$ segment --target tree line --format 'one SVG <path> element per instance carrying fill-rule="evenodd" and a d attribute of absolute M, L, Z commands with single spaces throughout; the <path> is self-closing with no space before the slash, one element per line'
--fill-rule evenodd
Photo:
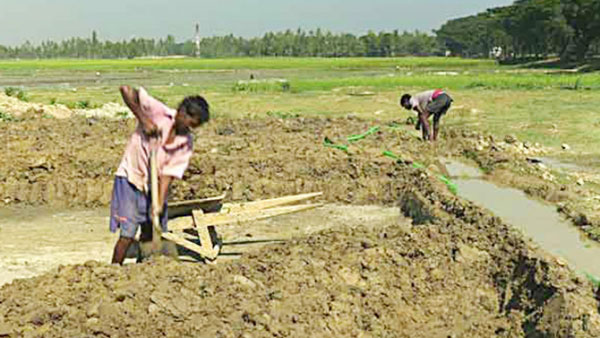
<path fill-rule="evenodd" d="M 435 36 L 421 32 L 370 32 L 359 36 L 347 33 L 333 33 L 319 29 L 308 31 L 300 29 L 294 31 L 272 32 L 266 33 L 262 37 L 244 38 L 231 35 L 201 38 L 198 50 L 194 40 L 179 42 L 171 35 L 161 39 L 135 38 L 115 42 L 106 40 L 102 42 L 95 31 L 89 38 L 71 38 L 60 42 L 46 41 L 36 45 L 29 42 L 14 47 L 0 46 L 0 58 L 130 58 L 148 56 L 186 55 L 212 58 L 223 57 L 287 56 L 292 57 L 312 56 L 317 57 L 352 57 L 356 56 L 377 57 L 386 57 L 408 55 L 432 55 L 442 53 L 442 48 Z"/>
<path fill-rule="evenodd" d="M 590 56 L 600 54 L 600 0 L 517 0 L 512 5 L 488 9 L 481 13 L 448 21 L 439 29 L 435 31 L 438 40 L 443 46 L 454 54 L 472 57 L 487 57 L 492 50 L 499 51 L 498 57 L 514 59 L 543 58 L 553 55 L 559 56 L 563 62 L 581 61 Z"/>
<path fill-rule="evenodd" d="M 439 55 L 448 54 L 469 57 L 492 57 L 515 60 L 559 56 L 563 62 L 579 62 L 592 55 L 600 55 L 600 0 L 517 0 L 510 6 L 491 8 L 481 13 L 447 21 L 432 34 L 421 32 L 369 32 L 363 35 L 356 35 L 348 33 L 334 33 L 319 29 L 307 31 L 301 29 L 267 33 L 260 37 L 244 38 L 231 35 L 201 38 L 198 49 L 193 39 L 178 43 L 172 35 L 160 39 L 135 38 L 128 40 L 116 41 L 100 40 L 96 32 L 87 38 L 72 38 L 60 42 L 46 41 L 36 45 L 29 42 L 14 47 L 0 46 L 0 58 L 130 58 L 148 56 L 186 55 L 215 58 L 220 57 L 255 57 L 259 56 L 320 57 L 385 57 L 409 55 Z"/>

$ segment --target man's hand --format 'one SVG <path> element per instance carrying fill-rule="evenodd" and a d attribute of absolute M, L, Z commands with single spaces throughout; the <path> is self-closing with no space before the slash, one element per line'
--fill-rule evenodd
<path fill-rule="evenodd" d="M 159 203 L 158 210 L 155 211 L 153 206 L 151 206 L 151 215 L 153 218 L 155 214 L 158 218 L 159 217 L 163 214 L 164 210 L 163 209 L 163 205 Z"/>
<path fill-rule="evenodd" d="M 415 128 L 418 132 L 421 128 L 421 123 L 420 119 L 418 119 L 415 125 Z"/>
<path fill-rule="evenodd" d="M 160 131 L 156 125 L 146 116 L 142 109 L 141 104 L 139 98 L 139 91 L 129 86 L 124 85 L 120 87 L 120 91 L 124 101 L 138 120 L 142 128 L 143 133 L 148 137 L 157 138 L 161 136 Z"/>

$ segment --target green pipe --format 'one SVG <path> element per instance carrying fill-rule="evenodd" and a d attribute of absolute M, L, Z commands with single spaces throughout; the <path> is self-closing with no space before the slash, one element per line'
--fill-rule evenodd
<path fill-rule="evenodd" d="M 378 126 L 376 126 L 369 129 L 369 130 L 362 134 L 354 135 L 347 137 L 347 141 L 350 142 L 355 142 L 359 140 L 361 140 L 372 134 L 376 133 L 381 128 Z"/>
<path fill-rule="evenodd" d="M 441 182 L 445 184 L 451 193 L 455 195 L 458 193 L 458 189 L 457 185 L 450 180 L 450 179 L 445 176 L 440 174 L 441 175 L 437 175 L 437 177 Z M 391 158 L 396 160 L 398 162 L 402 160 L 401 158 L 390 151 L 385 150 L 387 151 L 383 151 L 383 155 Z M 413 162 L 412 167 L 416 169 L 425 169 L 424 165 L 417 162 Z"/>
<path fill-rule="evenodd" d="M 323 144 L 326 148 L 327 147 L 338 149 L 343 151 L 348 152 L 348 147 L 345 145 L 337 145 L 332 142 L 328 137 L 325 137 Z"/>

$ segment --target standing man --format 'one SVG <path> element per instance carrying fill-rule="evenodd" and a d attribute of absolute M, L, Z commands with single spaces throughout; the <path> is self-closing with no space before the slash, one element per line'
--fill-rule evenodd
<path fill-rule="evenodd" d="M 439 122 L 441 118 L 448 110 L 453 102 L 452 98 L 441 89 L 437 89 L 419 93 L 414 96 L 405 93 L 401 98 L 400 105 L 408 110 L 415 110 L 418 114 L 418 120 L 416 126 L 417 131 L 422 128 L 423 140 L 430 140 L 430 127 L 428 119 L 433 114 L 433 125 L 434 129 L 433 134 L 433 141 L 437 140 L 439 129 Z"/>
<path fill-rule="evenodd" d="M 110 229 L 113 233 L 120 227 L 120 237 L 115 246 L 112 260 L 112 264 L 123 264 L 127 250 L 134 240 L 137 230 L 141 227 L 140 242 L 152 241 L 151 202 L 151 193 L 149 187 L 149 157 L 151 149 L 157 150 L 159 203 L 162 209 L 158 211 L 163 231 L 167 232 L 167 195 L 169 186 L 173 179 L 181 179 L 192 155 L 192 139 L 191 130 L 209 121 L 209 105 L 202 96 L 186 97 L 175 111 L 149 95 L 144 88 L 134 89 L 128 86 L 121 86 L 120 90 L 124 101 L 138 120 L 138 124 L 126 147 L 124 155 L 116 173 L 111 204 Z"/>

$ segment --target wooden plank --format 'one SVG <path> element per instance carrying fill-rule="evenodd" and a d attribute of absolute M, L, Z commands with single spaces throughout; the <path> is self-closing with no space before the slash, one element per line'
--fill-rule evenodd
<path fill-rule="evenodd" d="M 249 210 L 265 209 L 289 204 L 320 196 L 324 194 L 321 192 L 317 192 L 315 193 L 310 193 L 297 195 L 293 195 L 282 197 L 264 200 L 242 203 L 227 203 L 223 205 L 222 212 L 237 212 Z"/>
<path fill-rule="evenodd" d="M 184 216 L 186 217 L 181 217 L 171 220 L 168 221 L 168 226 L 169 230 L 179 229 L 180 230 L 193 228 L 195 227 L 194 225 L 192 216 Z"/>
<path fill-rule="evenodd" d="M 171 207 L 187 206 L 217 201 L 222 201 L 226 196 L 225 192 L 224 194 L 217 196 L 210 197 L 202 199 L 188 200 L 173 202 L 169 203 L 168 206 Z"/>
<path fill-rule="evenodd" d="M 192 218 L 195 229 L 197 232 L 201 247 L 208 252 L 216 252 L 214 257 L 208 257 L 211 259 L 215 259 L 217 255 L 221 248 L 213 242 L 213 239 L 209 231 L 209 226 L 199 226 L 197 224 L 197 217 L 203 217 L 203 210 L 198 210 L 193 212 Z M 210 226 L 211 228 L 215 227 Z"/>
<path fill-rule="evenodd" d="M 274 217 L 276 216 L 308 210 L 322 206 L 322 204 L 307 204 L 301 205 L 283 207 L 260 210 L 253 210 L 234 213 L 201 214 L 195 215 L 194 222 L 169 223 L 169 228 L 173 230 L 183 230 L 189 228 L 193 228 L 195 223 L 196 228 L 209 226 L 210 225 L 216 226 L 236 224 Z"/>
<path fill-rule="evenodd" d="M 204 227 L 196 227 L 200 241 L 201 247 L 205 249 L 208 252 L 215 252 L 215 253 L 214 257 L 207 257 L 210 259 L 215 259 L 220 249 L 220 247 L 213 242 L 207 226 L 202 226 Z"/>
<path fill-rule="evenodd" d="M 217 212 L 221 209 L 221 204 L 226 195 L 227 194 L 221 194 L 223 195 L 203 199 L 189 200 L 185 201 L 173 202 L 168 204 L 168 215 L 169 219 L 172 219 L 185 216 L 191 216 L 193 210 L 202 210 L 206 213 L 207 212 Z"/>
<path fill-rule="evenodd" d="M 163 233 L 162 238 L 166 239 L 175 243 L 208 259 L 214 259 L 218 256 L 219 248 L 214 249 L 212 250 L 208 250 L 205 248 L 185 239 L 173 233 Z"/>

